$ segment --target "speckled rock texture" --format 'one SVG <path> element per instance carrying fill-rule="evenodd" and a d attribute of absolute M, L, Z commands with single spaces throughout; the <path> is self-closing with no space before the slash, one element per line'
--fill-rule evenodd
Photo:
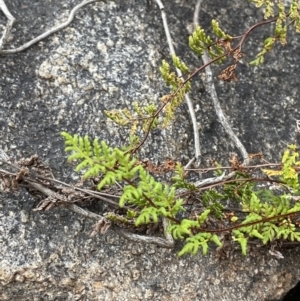
<path fill-rule="evenodd" d="M 177 258 L 181 245 L 172 250 L 127 241 L 111 231 L 102 236 L 91 237 L 92 222 L 65 209 L 55 208 L 45 212 L 32 212 L 38 201 L 22 190 L 18 195 L 0 194 L 0 299 L 25 301 L 80 300 L 135 301 L 139 300 L 176 301 L 190 300 L 209 301 L 279 301 L 300 279 L 300 256 L 297 248 L 282 251 L 285 258 L 281 260 L 271 256 L 266 249 L 251 249 L 247 258 L 232 249 L 224 258 L 212 250 L 207 256 L 198 255 Z M 168 90 L 160 77 L 159 68 L 162 59 L 169 59 L 168 49 L 161 20 L 160 12 L 154 1 L 139 0 L 117 1 L 106 0 L 87 5 L 79 11 L 70 26 L 23 52 L 14 55 L 0 56 L 0 147 L 16 158 L 37 154 L 51 167 L 55 177 L 63 181 L 73 181 L 79 178 L 67 162 L 60 131 L 98 136 L 116 146 L 125 142 L 126 133 L 108 121 L 102 111 L 117 108 L 130 107 L 135 100 L 141 103 L 157 102 Z M 278 46 L 266 59 L 266 64 L 260 67 L 250 68 L 247 64 L 261 48 L 261 36 L 266 37 L 272 32 L 272 27 L 258 28 L 248 39 L 243 50 L 247 55 L 238 68 L 238 83 L 221 83 L 216 79 L 220 68 L 214 68 L 217 90 L 223 110 L 249 153 L 262 152 L 268 161 L 277 160 L 288 143 L 299 143 L 299 135 L 296 130 L 296 120 L 300 118 L 299 77 L 300 37 L 290 32 L 287 47 Z M 66 19 L 70 9 L 81 2 L 77 0 L 9 0 L 7 6 L 18 21 L 5 48 L 16 47 Z M 226 164 L 231 153 L 237 152 L 218 121 L 205 86 L 205 75 L 195 78 L 192 98 L 200 127 L 201 147 L 204 161 L 214 158 Z M 193 156 L 193 136 L 187 106 L 183 105 L 179 110 L 176 124 L 165 130 L 159 130 L 151 134 L 142 152 L 143 157 L 159 162 L 167 158 L 176 158 L 185 162 Z M 211 19 L 218 18 L 224 28 L 233 35 L 238 35 L 262 18 L 261 12 L 246 1 L 205 1 L 200 12 L 200 24 L 207 29 Z M 164 3 L 177 53 L 194 69 L 202 63 L 190 50 L 187 45 L 188 29 L 192 24 L 195 1 L 171 0 Z M 0 32 L 7 21 L 0 13 Z"/>

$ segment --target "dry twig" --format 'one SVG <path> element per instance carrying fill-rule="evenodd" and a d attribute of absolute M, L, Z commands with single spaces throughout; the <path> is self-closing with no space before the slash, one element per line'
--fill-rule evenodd
<path fill-rule="evenodd" d="M 0 0 L 0 8 L 8 20 L 2 36 L 0 39 L 0 52 L 1 54 L 1 50 L 6 42 L 9 36 L 9 35 L 14 23 L 15 23 L 15 19 L 8 9 L 4 1 L 5 0 Z"/>
<path fill-rule="evenodd" d="M 70 13 L 68 19 L 64 22 L 58 25 L 47 31 L 35 38 L 19 47 L 14 49 L 2 50 L 1 52 L 1 42 L 0 45 L 0 54 L 4 54 L 4 55 L 8 54 L 12 54 L 23 51 L 24 50 L 39 42 L 47 37 L 60 30 L 66 27 L 73 21 L 75 14 L 78 10 L 86 5 L 100 0 L 87 0 L 82 2 L 73 8 Z M 3 6 L 2 8 L 1 3 L 4 3 L 5 8 L 6 7 L 4 1 L 5 0 L 0 0 L 0 7 L 3 11 Z M 12 22 L 11 27 L 13 24 Z M 10 16 L 13 18 L 11 15 Z M 11 29 L 10 27 L 9 30 Z"/>

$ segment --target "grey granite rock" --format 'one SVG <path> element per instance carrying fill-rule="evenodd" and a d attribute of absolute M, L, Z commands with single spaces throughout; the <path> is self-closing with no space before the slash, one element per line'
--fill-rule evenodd
<path fill-rule="evenodd" d="M 46 212 L 32 212 L 38 202 L 23 190 L 17 195 L 0 194 L 0 300 L 128 300 L 271 301 L 279 300 L 300 279 L 299 260 L 299 249 L 284 250 L 284 260 L 279 260 L 271 256 L 266 249 L 251 249 L 248 257 L 243 257 L 239 250 L 230 252 L 224 260 L 213 251 L 206 257 L 201 255 L 178 258 L 179 245 L 173 250 L 129 242 L 110 231 L 102 236 L 91 237 L 92 222 L 65 209 L 56 208 Z M 36 153 L 51 166 L 55 176 L 64 181 L 73 181 L 79 178 L 66 161 L 60 131 L 96 136 L 115 145 L 123 143 L 127 133 L 106 120 L 103 110 L 131 106 L 133 101 L 144 103 L 159 101 L 159 97 L 167 92 L 158 70 L 162 59 L 169 59 L 160 13 L 154 1 L 131 1 L 99 1 L 80 10 L 70 26 L 21 53 L 0 57 L 0 147 L 15 157 L 29 156 Z M 238 68 L 238 83 L 222 83 L 215 81 L 222 107 L 229 118 L 235 131 L 250 153 L 262 152 L 267 160 L 277 160 L 287 143 L 298 143 L 295 121 L 300 117 L 299 82 L 299 37 L 290 33 L 287 47 L 279 47 L 267 57 L 266 65 L 250 68 L 247 64 L 259 50 L 262 36 L 267 37 L 271 31 L 270 27 L 257 29 L 245 44 L 246 57 Z M 6 4 L 18 21 L 13 30 L 7 47 L 16 47 L 67 18 L 69 10 L 81 1 L 75 0 L 47 0 L 43 1 L 15 0 Z M 236 151 L 217 119 L 208 94 L 205 89 L 205 76 L 201 75 L 194 80 L 195 89 L 192 96 L 201 128 L 201 145 L 204 161 L 215 158 L 226 164 L 231 153 Z M 177 121 L 171 128 L 153 133 L 142 151 L 142 156 L 158 162 L 166 158 L 174 158 L 186 161 L 193 156 L 193 137 L 187 108 L 184 104 L 179 110 Z M 204 1 L 200 15 L 201 26 L 208 27 L 211 18 L 218 18 L 228 32 L 238 35 L 261 18 L 261 13 L 245 1 L 234 0 L 223 3 Z M 188 28 L 191 26 L 195 1 L 183 1 L 175 0 L 165 4 L 177 52 L 195 69 L 202 62 L 187 47 Z M 1 25 L 5 24 L 4 16 L 0 15 Z M 214 68 L 216 78 L 220 69 Z"/>

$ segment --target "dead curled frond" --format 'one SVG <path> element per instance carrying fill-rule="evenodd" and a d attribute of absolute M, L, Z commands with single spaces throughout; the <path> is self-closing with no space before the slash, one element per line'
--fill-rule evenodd
<path fill-rule="evenodd" d="M 5 173 L 7 172 L 1 169 L 0 172 L 0 191 L 7 192 L 13 191 L 17 191 L 19 187 L 18 182 L 16 179 L 16 175 L 15 174 Z"/>
<path fill-rule="evenodd" d="M 98 233 L 105 234 L 110 227 L 111 226 L 111 222 L 105 218 L 103 216 L 103 218 L 96 222 L 93 227 L 93 232 L 91 234 L 92 237 L 97 235 Z"/>

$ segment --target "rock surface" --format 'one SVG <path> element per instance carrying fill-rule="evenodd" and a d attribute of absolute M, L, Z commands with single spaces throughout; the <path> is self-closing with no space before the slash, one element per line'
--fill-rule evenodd
<path fill-rule="evenodd" d="M 32 212 L 38 202 L 23 190 L 17 195 L 0 194 L 0 300 L 130 300 L 273 301 L 279 300 L 300 278 L 299 249 L 284 250 L 284 260 L 279 260 L 271 256 L 266 249 L 252 249 L 248 257 L 243 257 L 239 250 L 230 252 L 224 260 L 212 251 L 205 257 L 200 254 L 178 259 L 179 246 L 172 250 L 127 241 L 111 231 L 102 236 L 91 237 L 92 222 L 65 209 L 56 208 L 46 212 Z M 9 154 L 19 158 L 37 153 L 52 169 L 56 178 L 66 181 L 79 179 L 66 161 L 60 131 L 98 136 L 116 146 L 125 141 L 125 133 L 106 120 L 103 110 L 130 106 L 135 101 L 146 103 L 157 100 L 167 91 L 158 71 L 162 59 L 169 59 L 168 49 L 158 8 L 154 1 L 100 1 L 86 6 L 79 11 L 70 26 L 23 52 L 0 57 L 0 147 Z M 215 82 L 223 110 L 249 153 L 262 152 L 268 161 L 279 159 L 281 152 L 289 143 L 297 143 L 299 138 L 295 121 L 300 117 L 299 80 L 299 37 L 291 33 L 286 47 L 278 46 L 272 54 L 268 55 L 266 64 L 252 69 L 247 64 L 261 48 L 261 35 L 267 37 L 272 32 L 269 27 L 259 29 L 250 36 L 243 51 L 247 54 L 238 70 L 238 83 L 225 83 Z M 81 2 L 77 0 L 46 0 L 42 1 L 14 0 L 6 4 L 17 20 L 6 48 L 17 47 L 55 25 L 66 20 L 69 10 Z M 217 119 L 209 96 L 205 88 L 205 77 L 200 75 L 194 82 L 196 88 L 192 96 L 201 128 L 201 148 L 204 160 L 215 158 L 226 164 L 231 152 L 236 152 Z M 193 156 L 193 136 L 187 108 L 184 104 L 178 114 L 177 122 L 170 128 L 151 135 L 141 155 L 157 162 L 167 158 L 180 158 L 184 161 Z M 207 29 L 212 18 L 218 18 L 224 28 L 233 35 L 239 35 L 261 18 L 261 13 L 245 1 L 224 1 L 223 7 L 205 0 L 200 13 L 200 24 Z M 201 65 L 201 61 L 187 47 L 188 29 L 192 23 L 195 1 L 176 1 L 165 4 L 176 51 L 193 68 Z M 0 30 L 6 21 L 1 14 Z M 214 68 L 216 78 L 220 69 Z"/>

